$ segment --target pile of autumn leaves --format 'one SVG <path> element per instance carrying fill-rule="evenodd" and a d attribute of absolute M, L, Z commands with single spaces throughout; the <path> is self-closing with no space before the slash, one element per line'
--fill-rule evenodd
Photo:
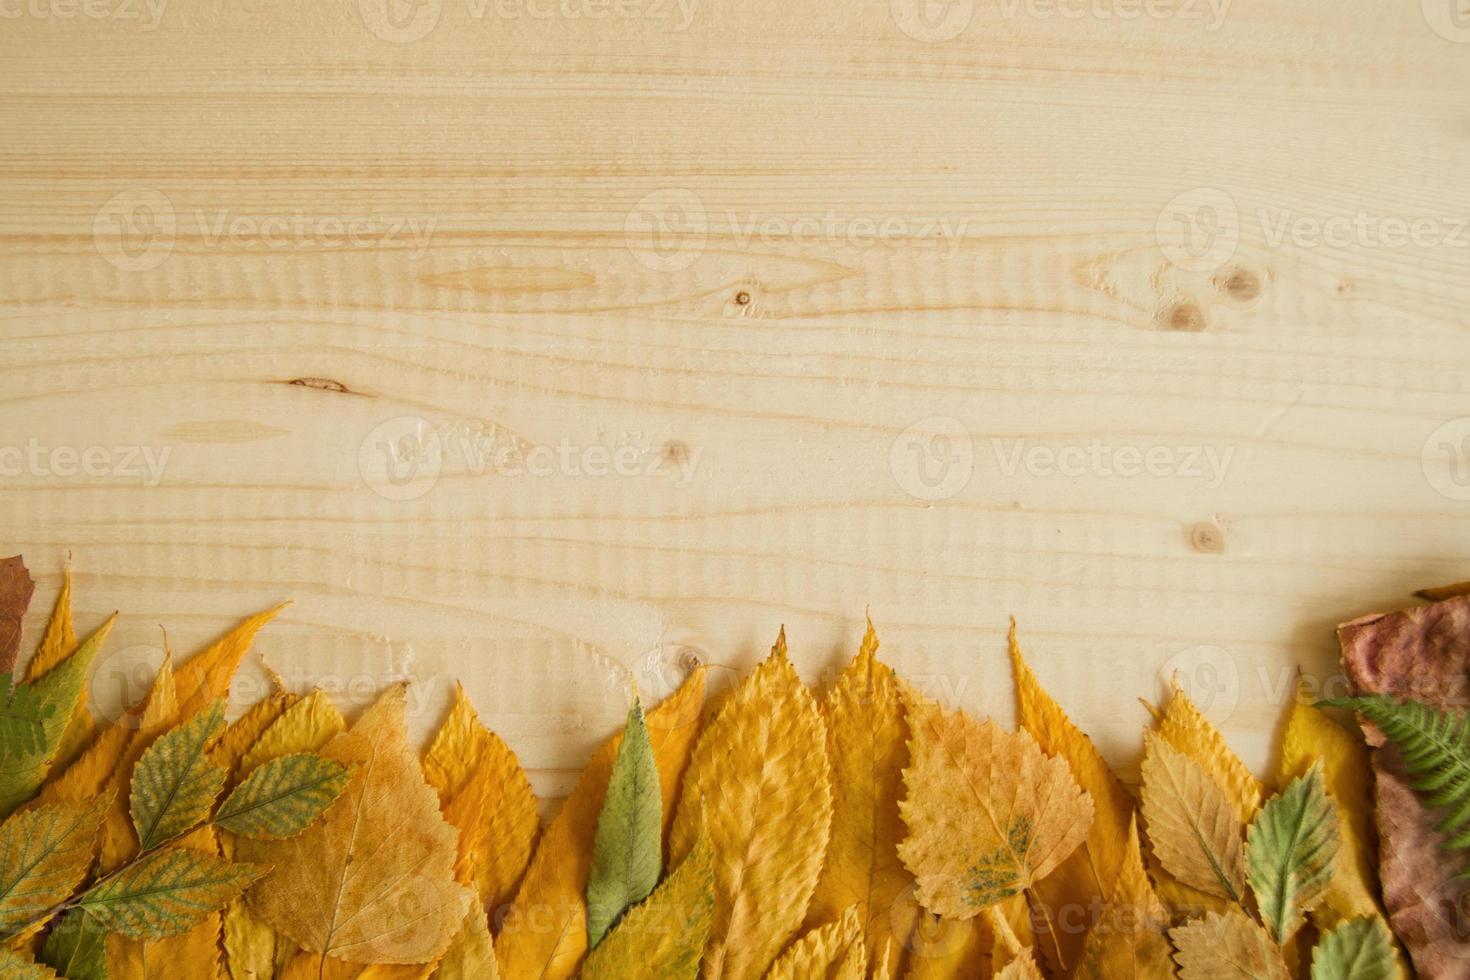
<path fill-rule="evenodd" d="M 1141 804 L 1116 780 L 1092 745 L 1041 688 L 1011 637 L 1022 730 L 1014 733 L 927 700 L 879 660 L 871 624 L 856 658 L 820 698 L 800 682 L 784 642 L 706 717 L 703 667 L 647 715 L 635 704 L 623 733 L 600 748 L 544 833 L 529 782 L 507 745 L 483 726 L 462 691 L 422 760 L 408 745 L 402 685 L 389 689 L 350 726 L 323 692 L 300 696 L 278 689 L 226 726 L 220 703 L 254 635 L 276 611 L 256 615 L 176 670 L 166 661 L 150 693 L 118 723 L 99 729 L 88 713 L 80 684 L 108 626 L 80 645 L 72 634 L 68 582 L 24 682 L 0 702 L 22 721 L 42 689 L 62 713 L 44 715 L 36 745 L 7 744 L 0 851 L 0 978 L 397 978 L 838 980 L 1072 976 L 1369 980 L 1403 972 L 1376 900 L 1363 744 L 1304 702 L 1290 707 L 1278 794 L 1269 795 L 1185 696 L 1176 690 L 1146 736 Z"/>

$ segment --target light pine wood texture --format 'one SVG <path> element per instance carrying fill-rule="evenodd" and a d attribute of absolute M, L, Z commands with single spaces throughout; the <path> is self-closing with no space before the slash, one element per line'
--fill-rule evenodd
<path fill-rule="evenodd" d="M 820 685 L 853 654 L 869 609 L 889 660 L 933 695 L 1008 720 L 1013 708 L 1003 635 L 1013 613 L 1041 678 L 1125 774 L 1136 768 L 1145 708 L 1176 667 L 1252 764 L 1264 770 L 1295 663 L 1331 684 L 1337 621 L 1409 602 L 1413 588 L 1470 578 L 1469 444 L 1470 375 L 1470 24 L 1459 34 L 1452 0 L 1236 0 L 1213 31 L 1203 3 L 1173 17 L 1045 16 L 1050 7 L 960 1 L 920 19 L 903 4 L 701 1 L 685 28 L 677 4 L 633 2 L 600 19 L 444 0 L 422 40 L 388 41 L 372 0 L 171 0 L 153 30 L 147 6 L 102 1 L 108 19 L 64 18 L 73 0 L 9 0 L 0 23 L 0 454 L 0 552 L 23 551 L 42 585 L 27 625 L 34 639 L 71 554 L 82 625 L 124 611 L 93 693 L 104 708 L 141 689 L 164 627 L 181 655 L 256 608 L 296 599 L 257 647 L 295 686 L 326 681 L 357 702 L 403 671 L 420 678 L 414 724 L 435 725 L 457 676 L 551 798 L 563 794 L 592 747 L 620 723 L 630 681 L 657 697 L 693 655 L 723 666 L 718 685 L 757 661 L 784 622 L 802 672 Z M 632 446 L 657 475 L 500 475 L 466 457 L 466 444 L 504 448 Z M 1205 450 L 1232 455 L 1222 481 L 1183 473 L 1119 477 L 1088 461 L 1070 475 L 1005 461 L 1022 449 L 1157 447 L 1168 469 Z M 1171 235 L 1182 210 L 1234 241 L 1228 219 L 1192 206 L 1223 201 L 1239 215 L 1238 247 L 1194 261 Z M 385 481 L 383 445 L 407 452 L 401 418 L 424 418 L 427 455 L 405 492 Z M 128 458 L 132 449 L 169 454 L 156 486 Z M 1317 242 L 1311 224 L 1336 221 L 1347 240 Z M 1394 222 L 1420 223 L 1419 242 L 1395 243 Z M 69 457 L 96 447 L 90 476 Z"/>

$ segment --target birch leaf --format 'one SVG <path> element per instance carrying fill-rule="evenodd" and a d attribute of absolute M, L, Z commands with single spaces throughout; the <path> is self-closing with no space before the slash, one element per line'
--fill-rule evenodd
<path fill-rule="evenodd" d="M 1176 959 L 1180 966 L 1180 980 L 1290 980 L 1290 975 L 1280 953 L 1264 930 L 1237 909 L 1221 915 L 1213 913 L 1172 930 L 1170 934 L 1177 949 Z"/>
<path fill-rule="evenodd" d="M 1075 779 L 1092 800 L 1096 811 L 1086 841 L 1051 874 L 1035 884 L 1034 891 L 1042 906 L 1049 909 L 1096 908 L 1110 900 L 1114 887 L 1129 855 L 1134 807 L 1133 799 L 1107 765 L 1089 738 L 1073 724 L 1059 705 L 1043 689 L 1022 655 L 1013 619 L 1009 635 L 1010 655 L 1017 691 L 1018 725 L 1034 737 L 1044 753 L 1064 759 Z M 1054 929 L 1065 965 L 1076 962 L 1086 935 L 1078 930 Z"/>
<path fill-rule="evenodd" d="M 1189 887 L 1239 904 L 1244 894 L 1245 882 L 1242 830 L 1231 803 L 1209 774 L 1159 735 L 1149 731 L 1145 737 L 1145 755 L 1142 767 L 1142 808 L 1154 852 L 1170 875 Z"/>
<path fill-rule="evenodd" d="M 632 908 L 587 959 L 581 980 L 620 980 L 635 976 L 649 980 L 695 980 L 709 935 L 714 903 L 713 853 L 706 837 L 699 836 L 689 854 L 646 901 Z"/>
<path fill-rule="evenodd" d="M 259 766 L 221 804 L 213 820 L 217 825 L 239 836 L 259 840 L 278 840 L 291 837 L 303 831 L 325 813 L 341 794 L 348 781 L 349 769 L 340 763 L 311 754 L 302 753 L 274 759 Z"/>
<path fill-rule="evenodd" d="M 161 849 L 148 854 L 101 881 L 77 900 L 75 905 L 92 916 L 102 928 L 139 941 L 160 939 L 185 932 L 207 915 L 218 910 L 248 887 L 263 870 L 248 864 L 233 863 L 193 850 L 178 847 Z"/>
<path fill-rule="evenodd" d="M 817 883 L 830 834 L 832 802 L 826 730 L 815 701 L 788 660 L 783 629 L 769 657 L 746 678 L 720 710 L 695 749 L 685 779 L 670 843 L 671 857 L 687 854 L 701 825 L 708 834 L 715 855 L 716 895 L 710 943 L 702 970 L 706 980 L 749 980 L 760 977 L 800 926 Z"/>
<path fill-rule="evenodd" d="M 9 674 L 13 672 L 17 660 L 21 642 L 22 621 L 34 592 L 35 585 L 20 555 L 0 560 L 0 673 Z"/>
<path fill-rule="evenodd" d="M 657 886 L 662 870 L 662 800 L 658 771 L 641 707 L 636 702 L 630 709 L 598 821 L 587 891 L 589 949 L 596 946 L 629 906 L 641 901 Z"/>
<path fill-rule="evenodd" d="M 0 948 L 0 980 L 56 980 L 57 974 L 47 966 L 28 960 L 15 951 Z"/>
<path fill-rule="evenodd" d="M 453 880 L 456 832 L 442 820 L 434 793 L 424 783 L 408 744 L 404 714 L 406 683 L 390 687 L 347 732 L 335 738 L 321 752 L 325 758 L 357 768 L 338 802 L 324 819 L 285 841 L 238 841 L 237 852 L 243 858 L 272 866 L 272 871 L 249 896 L 250 908 L 266 923 L 312 953 L 353 962 L 426 963 L 442 954 L 459 928 L 473 896 Z"/>
<path fill-rule="evenodd" d="M 594 755 L 542 839 L 518 889 L 514 903 L 504 909 L 503 923 L 494 943 L 502 975 L 513 980 L 527 975 L 542 980 L 563 980 L 574 975 L 587 950 L 585 894 L 596 827 L 621 735 L 606 742 Z M 705 668 L 694 670 L 679 690 L 648 714 L 646 720 L 660 774 L 665 824 L 669 820 L 679 782 L 698 732 L 705 682 Z"/>
<path fill-rule="evenodd" d="M 240 771 L 246 775 L 267 761 L 293 754 L 318 752 L 333 739 L 346 730 L 345 720 L 329 696 L 319 689 L 314 691 L 286 709 L 279 718 L 267 727 L 258 740 L 240 759 Z"/>
<path fill-rule="evenodd" d="M 109 980 L 106 959 L 106 932 L 82 910 L 70 910 L 50 929 L 38 958 L 68 980 Z"/>
<path fill-rule="evenodd" d="M 84 880 L 92 865 L 96 842 L 107 800 L 99 798 L 85 804 L 64 803 L 39 806 L 12 816 L 0 825 L 0 938 L 9 937 L 70 896 Z"/>
<path fill-rule="evenodd" d="M 1164 716 L 1159 725 L 1158 734 L 1175 749 L 1189 758 L 1202 768 L 1221 789 L 1235 810 L 1237 818 L 1242 825 L 1249 825 L 1260 806 L 1262 795 L 1261 783 L 1228 744 L 1220 733 L 1203 715 L 1176 682 Z"/>
<path fill-rule="evenodd" d="M 1331 881 L 1339 845 L 1337 808 L 1325 792 L 1320 765 L 1314 765 L 1304 777 L 1299 777 L 1263 807 L 1248 832 L 1247 851 L 1248 878 L 1269 934 L 1278 945 L 1284 945 L 1303 924 L 1305 913 L 1320 902 Z"/>
<path fill-rule="evenodd" d="M 431 980 L 497 980 L 499 973 L 491 936 L 483 909 L 478 905 L 473 905 L 466 918 L 461 931 L 431 974 Z"/>
<path fill-rule="evenodd" d="M 868 953 L 891 971 L 896 970 L 901 952 L 914 931 L 919 908 L 912 898 L 913 878 L 898 857 L 898 845 L 905 831 L 897 803 L 902 795 L 902 771 L 908 759 L 908 729 L 896 678 L 891 668 L 877 659 L 878 638 L 870 620 L 859 651 L 821 705 L 828 724 L 828 745 L 833 767 L 833 821 L 827 856 L 807 914 L 808 927 L 835 920 L 855 902 Z"/>
<path fill-rule="evenodd" d="M 827 980 L 833 976 L 834 970 L 842 966 L 849 948 L 862 938 L 857 906 L 850 906 L 838 920 L 813 929 L 783 952 L 765 973 L 765 980 Z"/>
<path fill-rule="evenodd" d="M 1311 980 L 1389 980 L 1398 972 L 1391 938 L 1380 917 L 1365 917 L 1346 921 L 1321 937 L 1313 952 L 1311 970 Z"/>
<path fill-rule="evenodd" d="M 1005 733 L 991 721 L 979 722 L 964 713 L 915 698 L 909 704 L 911 762 L 904 774 L 907 795 L 900 808 L 910 834 L 899 847 L 901 858 L 917 879 L 920 904 L 935 914 L 965 919 L 1006 898 L 1017 895 L 1057 867 L 1087 836 L 1093 813 L 1092 801 L 1078 786 L 1064 759 L 1047 757 L 1028 732 Z"/>
<path fill-rule="evenodd" d="M 204 821 L 225 782 L 226 772 L 208 760 L 205 747 L 225 726 L 223 700 L 218 700 L 181 726 L 158 737 L 142 755 L 134 768 L 131 795 L 131 815 L 141 851 L 149 851 Z"/>
<path fill-rule="evenodd" d="M 1166 932 L 1168 917 L 1150 882 L 1143 861 L 1136 821 L 1130 821 L 1128 848 L 1106 908 L 1087 935 L 1075 980 L 1166 980 L 1174 975 L 1171 946 Z"/>

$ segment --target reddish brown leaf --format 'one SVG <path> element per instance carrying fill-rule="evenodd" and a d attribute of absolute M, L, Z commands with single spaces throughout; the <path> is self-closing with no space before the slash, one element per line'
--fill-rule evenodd
<path fill-rule="evenodd" d="M 34 592 L 35 585 L 24 563 L 22 555 L 0 560 L 0 673 L 12 673 L 20 650 L 22 620 Z"/>

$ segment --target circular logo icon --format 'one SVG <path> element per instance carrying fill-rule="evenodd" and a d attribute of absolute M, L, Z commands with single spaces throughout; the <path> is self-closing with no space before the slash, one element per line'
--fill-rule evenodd
<path fill-rule="evenodd" d="M 94 246 L 103 258 L 118 269 L 128 272 L 141 272 L 155 269 L 168 258 L 174 248 L 176 232 L 176 215 L 170 199 L 159 191 L 151 189 L 131 189 L 117 194 L 107 201 L 93 218 Z"/>
<path fill-rule="evenodd" d="M 418 499 L 428 493 L 435 485 L 442 471 L 444 458 L 443 440 L 435 426 L 426 419 L 416 416 L 402 416 L 385 421 L 376 426 L 361 443 L 358 456 L 359 473 L 370 488 L 385 499 L 403 501 Z"/>
<path fill-rule="evenodd" d="M 411 43 L 422 39 L 434 30 L 438 23 L 442 12 L 442 0 L 359 0 L 359 7 L 365 26 L 380 39 L 395 43 Z"/>
<path fill-rule="evenodd" d="M 1470 43 L 1470 0 L 1421 0 L 1425 20 L 1433 31 L 1441 37 L 1455 43 Z"/>
<path fill-rule="evenodd" d="M 676 188 L 656 191 L 641 198 L 627 216 L 625 222 L 625 239 L 629 248 L 640 263 L 651 270 L 662 272 L 677 272 L 687 268 L 697 261 L 705 249 L 708 233 L 708 218 L 701 198 L 690 189 Z"/>
<path fill-rule="evenodd" d="M 1456 501 L 1470 501 L 1470 417 L 1459 417 L 1438 427 L 1427 438 L 1422 448 L 1421 463 L 1425 478 L 1434 490 L 1448 499 Z"/>
<path fill-rule="evenodd" d="M 927 43 L 941 43 L 955 38 L 965 31 L 973 19 L 975 7 L 974 0 L 890 0 L 890 15 L 896 26 L 905 34 L 915 40 Z"/>
<path fill-rule="evenodd" d="M 1175 682 L 1207 718 L 1216 725 L 1224 724 L 1232 717 L 1239 700 L 1239 672 L 1234 656 L 1219 646 L 1199 645 L 1180 651 L 1168 659 L 1160 669 L 1158 677 L 1167 691 Z"/>
<path fill-rule="evenodd" d="M 915 498 L 931 502 L 953 498 L 968 485 L 974 470 L 974 447 L 970 434 L 958 420 L 951 417 L 935 416 L 916 422 L 899 435 L 891 447 L 890 464 L 894 478 L 902 489 Z"/>
<path fill-rule="evenodd" d="M 104 648 L 93 668 L 88 684 L 88 699 L 91 710 L 98 719 L 126 728 L 135 728 L 141 723 L 141 709 L 153 687 L 166 653 L 161 647 L 143 644 L 115 649 Z M 136 705 L 140 710 L 130 711 Z"/>
<path fill-rule="evenodd" d="M 1233 199 L 1223 191 L 1213 188 L 1197 188 L 1175 196 L 1161 211 L 1156 222 L 1156 240 L 1165 257 L 1176 266 L 1189 272 L 1207 272 L 1221 267 L 1234 256 L 1240 241 L 1240 217 Z"/>

